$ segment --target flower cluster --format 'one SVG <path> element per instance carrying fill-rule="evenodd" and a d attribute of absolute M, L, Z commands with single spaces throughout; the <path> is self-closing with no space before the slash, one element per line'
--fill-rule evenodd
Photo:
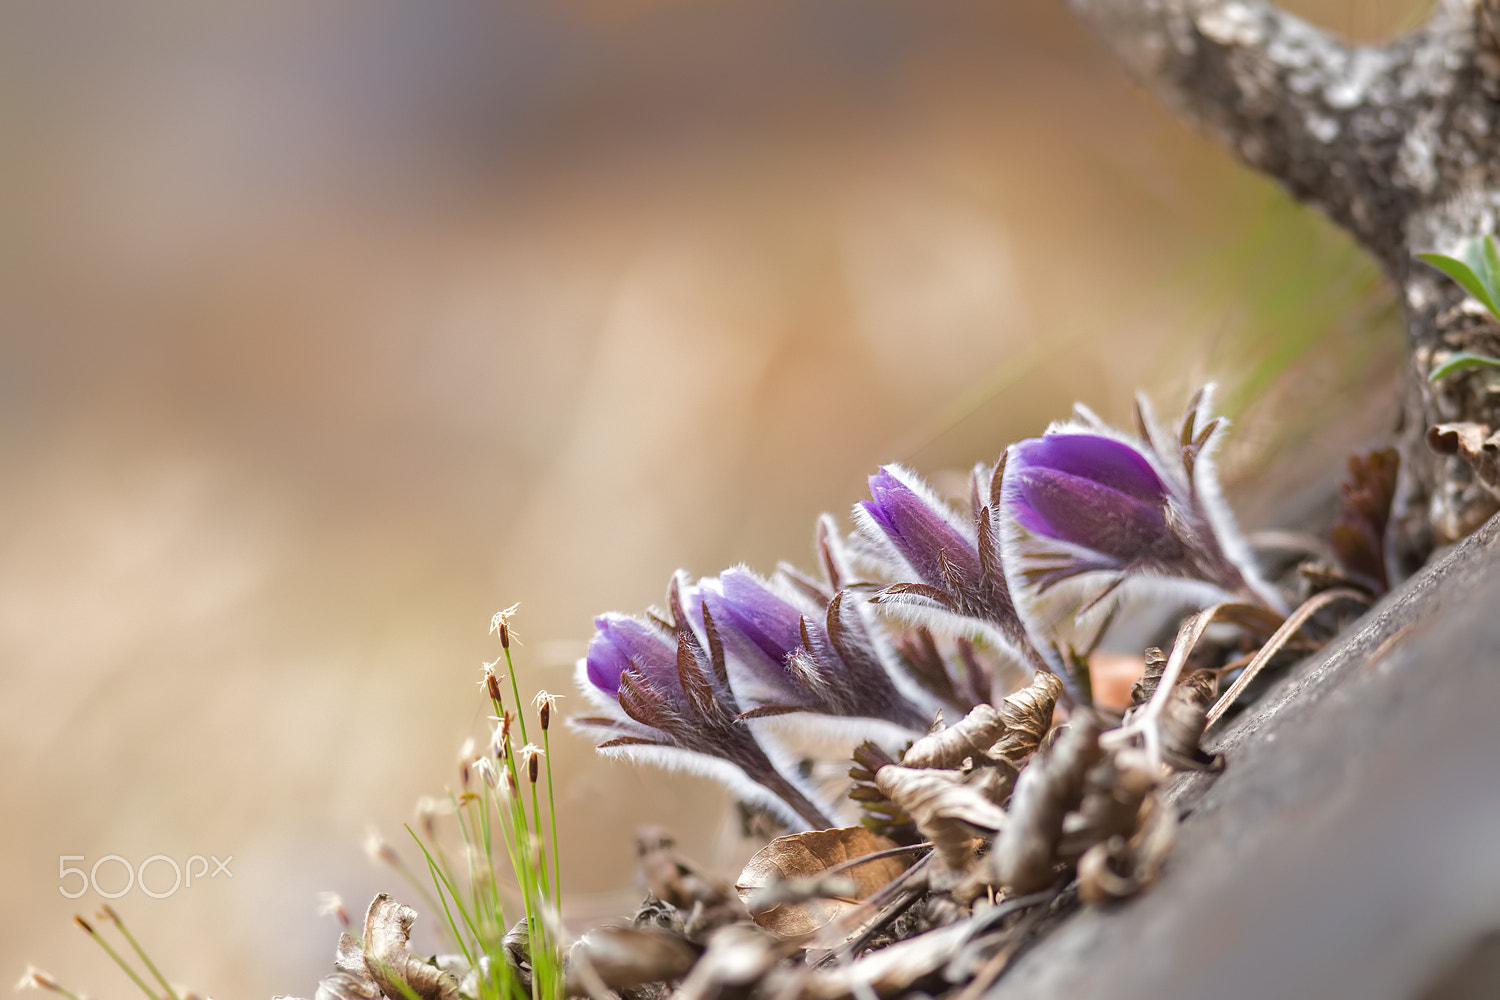
<path fill-rule="evenodd" d="M 1226 425 L 1208 418 L 1206 391 L 1192 402 L 1176 436 L 1166 435 L 1142 400 L 1133 437 L 1109 427 L 1081 406 L 1075 419 L 1050 426 L 1044 436 L 1014 444 L 997 464 L 976 467 L 966 502 L 952 506 L 907 469 L 890 464 L 869 478 L 870 498 L 854 506 L 854 531 L 846 535 L 828 514 L 819 519 L 816 540 L 820 574 L 809 575 L 785 564 L 767 579 L 739 566 L 694 582 L 680 570 L 669 586 L 666 608 L 638 617 L 604 614 L 577 674 L 580 687 L 603 714 L 571 721 L 603 739 L 600 750 L 694 768 L 724 779 L 741 797 L 764 805 L 790 825 L 827 826 L 838 805 L 806 781 L 785 739 L 798 719 L 818 719 L 820 729 L 908 739 L 925 731 L 940 708 L 960 713 L 1003 697 L 996 680 L 1006 669 L 1023 679 L 1038 670 L 1059 672 L 1075 702 L 1089 696 L 1060 666 L 1075 659 L 1055 632 L 1056 614 L 1038 614 L 1039 602 L 1065 594 L 1075 620 L 1139 581 L 1174 586 L 1205 601 L 1231 598 L 1280 609 L 1280 596 L 1259 578 L 1218 490 L 1211 456 Z"/>

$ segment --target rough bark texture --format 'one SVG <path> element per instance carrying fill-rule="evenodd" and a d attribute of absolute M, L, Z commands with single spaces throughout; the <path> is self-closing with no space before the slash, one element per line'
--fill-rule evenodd
<path fill-rule="evenodd" d="M 1398 527 L 1400 552 L 1409 566 L 1433 546 L 1464 536 L 1498 509 L 1495 497 L 1481 486 L 1459 458 L 1440 458 L 1424 445 L 1427 428 L 1443 421 L 1499 425 L 1495 376 L 1473 370 L 1430 385 L 1427 374 L 1456 348 L 1500 356 L 1500 332 L 1454 284 L 1411 256 L 1422 251 L 1450 252 L 1464 237 L 1495 231 L 1500 206 L 1500 48 L 1495 31 L 1500 0 L 1444 0 L 1423 27 L 1385 46 L 1351 46 L 1270 4 L 1254 0 L 1070 0 L 1071 5 L 1139 79 L 1180 115 L 1343 226 L 1378 260 L 1399 292 L 1408 328 L 1410 365 L 1400 437 L 1405 470 Z"/>
<path fill-rule="evenodd" d="M 1117 907 L 1072 914 L 1046 934 L 988 994 L 987 1000 L 1062 996 L 1072 1000 L 1153 1000 L 1198 997 L 1232 1000 L 1280 997 L 1449 1000 L 1500 996 L 1500 794 L 1500 729 L 1493 718 L 1500 691 L 1495 655 L 1500 646 L 1500 518 L 1494 519 L 1372 611 L 1327 652 L 1303 664 L 1208 747 L 1227 756 L 1223 775 L 1184 774 L 1170 794 L 1189 811 L 1161 883 L 1146 893 Z"/>

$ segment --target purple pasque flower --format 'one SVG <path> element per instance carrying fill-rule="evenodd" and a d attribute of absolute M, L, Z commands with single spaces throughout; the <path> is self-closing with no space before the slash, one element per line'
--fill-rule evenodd
<path fill-rule="evenodd" d="M 919 732 L 926 730 L 932 717 L 898 689 L 860 613 L 858 598 L 840 590 L 824 601 L 784 573 L 768 581 L 740 566 L 698 583 L 702 604 L 714 622 L 726 653 L 730 684 L 746 719 L 803 712 L 852 719 L 874 719 Z"/>
<path fill-rule="evenodd" d="M 787 778 L 747 726 L 737 720 L 741 711 L 728 682 L 725 655 L 711 611 L 702 614 L 706 642 L 698 638 L 684 612 L 682 585 L 675 577 L 669 591 L 668 614 L 639 618 L 611 613 L 595 618 L 596 630 L 587 654 L 577 665 L 577 686 L 605 715 L 570 718 L 571 725 L 593 736 L 604 736 L 597 749 L 714 775 L 741 797 L 768 807 L 787 822 L 820 830 L 833 825 L 824 811 Z"/>
<path fill-rule="evenodd" d="M 1093 608 L 1129 579 L 1146 576 L 1206 585 L 1221 594 L 1279 608 L 1280 597 L 1260 579 L 1220 493 L 1211 455 L 1227 424 L 1220 419 L 1207 421 L 1207 388 L 1196 395 L 1171 448 L 1143 399 L 1137 403 L 1138 438 L 1131 439 L 1105 425 L 1081 406 L 1080 419 L 1052 425 L 1044 436 L 1011 445 L 1000 473 L 1002 498 L 1013 529 L 1009 550 L 1011 571 L 1040 595 L 1061 584 L 1099 572 L 1113 577 L 1079 609 Z"/>
<path fill-rule="evenodd" d="M 855 505 L 853 517 L 861 535 L 883 564 L 879 573 L 896 581 L 873 594 L 870 601 L 911 624 L 958 636 L 985 634 L 1035 668 L 1049 669 L 1045 660 L 1033 644 L 1012 599 L 1004 567 L 999 523 L 1001 491 L 998 471 L 981 465 L 974 470 L 969 516 L 960 516 L 911 471 L 897 465 L 887 465 L 869 479 L 871 499 Z"/>

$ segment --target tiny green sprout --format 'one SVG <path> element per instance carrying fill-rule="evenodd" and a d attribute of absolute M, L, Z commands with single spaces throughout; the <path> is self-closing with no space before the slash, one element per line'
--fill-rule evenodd
<path fill-rule="evenodd" d="M 1463 240 L 1454 256 L 1436 253 L 1419 253 L 1416 257 L 1438 269 L 1458 283 L 1486 309 L 1496 321 L 1500 323 L 1500 253 L 1492 236 L 1476 236 Z M 1500 367 L 1500 358 L 1460 350 L 1432 370 L 1428 379 L 1435 382 L 1454 373 L 1474 367 Z"/>
<path fill-rule="evenodd" d="M 1500 255 L 1492 236 L 1474 236 L 1466 239 L 1458 246 L 1456 256 L 1434 253 L 1419 253 L 1416 257 L 1442 271 L 1458 283 L 1496 318 L 1500 320 Z"/>

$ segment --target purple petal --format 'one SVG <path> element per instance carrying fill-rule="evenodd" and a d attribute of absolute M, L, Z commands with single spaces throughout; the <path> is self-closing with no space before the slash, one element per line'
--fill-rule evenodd
<path fill-rule="evenodd" d="M 777 596 L 759 582 L 753 574 L 741 569 L 729 569 L 719 576 L 721 594 L 705 589 L 705 598 L 716 621 L 742 634 L 774 663 L 783 665 L 787 656 L 801 645 L 801 612 Z"/>
<path fill-rule="evenodd" d="M 976 547 L 921 496 L 885 467 L 868 479 L 872 498 L 861 503 L 890 541 L 923 580 L 932 585 L 947 588 L 948 580 L 941 568 L 939 556 L 943 554 L 965 580 L 975 584 L 982 576 Z"/>
<path fill-rule="evenodd" d="M 618 696 L 621 675 L 629 666 L 629 659 L 614 644 L 604 632 L 605 624 L 603 619 L 596 619 L 596 624 L 600 629 L 590 642 L 586 662 L 586 671 L 588 679 L 594 686 L 612 697 Z"/>
<path fill-rule="evenodd" d="M 1037 468 L 1047 469 L 1088 480 L 1155 507 L 1159 506 L 1168 489 L 1146 458 L 1133 447 L 1112 438 L 1091 434 L 1054 433 L 1041 438 L 1024 440 L 1015 446 L 1012 456 L 1021 471 Z"/>
<path fill-rule="evenodd" d="M 658 628 L 634 618 L 616 615 L 607 615 L 596 618 L 597 635 L 591 641 L 587 658 L 587 674 L 592 683 L 613 696 L 618 696 L 621 673 L 630 666 L 636 668 L 652 688 L 679 701 L 683 697 L 677 675 L 676 648 Z"/>
<path fill-rule="evenodd" d="M 1107 555 L 1123 565 L 1140 560 L 1171 555 L 1178 547 L 1166 523 L 1160 503 L 1153 505 L 1094 481 L 1048 468 L 1022 467 L 1013 474 L 1019 501 L 1011 506 L 1017 518 L 1029 530 Z"/>

